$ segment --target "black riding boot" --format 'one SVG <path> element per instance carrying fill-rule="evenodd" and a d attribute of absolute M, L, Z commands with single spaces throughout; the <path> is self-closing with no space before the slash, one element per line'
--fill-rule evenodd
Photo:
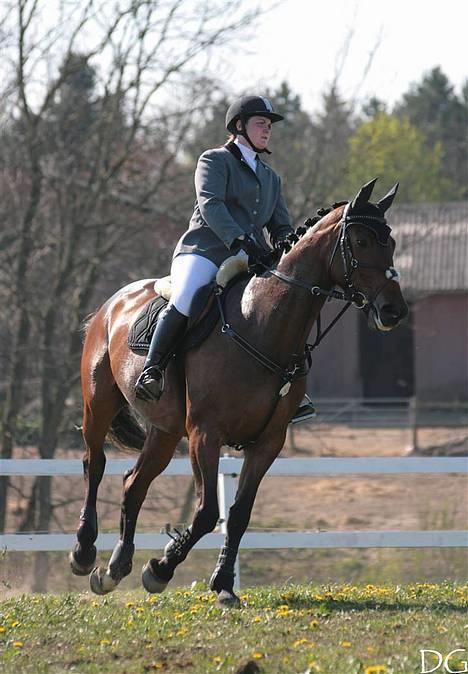
<path fill-rule="evenodd" d="M 169 304 L 167 308 L 161 312 L 157 322 L 143 370 L 135 385 L 136 397 L 146 401 L 159 400 L 164 390 L 164 371 L 186 327 L 188 319 L 176 309 L 174 305 Z"/>

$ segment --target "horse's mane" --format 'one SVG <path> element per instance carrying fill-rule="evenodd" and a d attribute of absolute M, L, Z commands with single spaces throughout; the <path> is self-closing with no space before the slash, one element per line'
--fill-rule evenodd
<path fill-rule="evenodd" d="M 321 220 L 325 216 L 337 208 L 346 205 L 349 201 L 338 201 L 340 202 L 335 202 L 329 207 L 323 207 L 317 210 L 316 215 L 311 218 L 307 218 L 304 223 L 295 230 L 296 234 L 299 239 L 303 237 L 307 231 Z"/>

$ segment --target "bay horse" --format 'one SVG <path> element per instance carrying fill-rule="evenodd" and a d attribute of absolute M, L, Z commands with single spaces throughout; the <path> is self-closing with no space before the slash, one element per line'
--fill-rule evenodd
<path fill-rule="evenodd" d="M 69 557 L 73 573 L 90 576 L 91 589 L 99 595 L 112 591 L 131 571 L 137 518 L 151 482 L 167 467 L 181 438 L 187 436 L 198 501 L 191 526 L 168 542 L 161 559 L 152 559 L 143 566 L 142 583 L 148 592 L 163 592 L 178 566 L 201 537 L 214 529 L 218 521 L 217 479 L 220 450 L 223 445 L 244 445 L 244 460 L 235 501 L 229 512 L 226 539 L 210 582 L 220 605 L 239 605 L 239 600 L 233 591 L 235 561 L 242 536 L 246 530 L 260 482 L 283 447 L 289 423 L 305 394 L 304 353 L 307 339 L 325 301 L 331 297 L 349 300 L 366 311 L 370 327 L 383 331 L 394 329 L 408 312 L 393 264 L 394 243 L 384 216 L 396 195 L 397 185 L 375 205 L 369 201 L 376 178 L 361 188 L 352 202 L 336 206 L 303 233 L 291 250 L 283 255 L 277 267 L 234 284 L 224 301 L 221 331 L 218 325 L 200 345 L 172 359 L 167 366 L 165 392 L 159 401 L 144 402 L 135 398 L 134 384 L 142 369 L 144 356 L 133 353 L 127 346 L 128 330 L 144 306 L 155 297 L 154 279 L 134 282 L 118 291 L 98 310 L 87 326 L 81 365 L 82 392 L 84 401 L 83 434 L 86 451 L 83 462 L 87 488 L 75 545 Z M 96 500 L 106 461 L 103 445 L 109 430 L 127 446 L 142 448 L 134 467 L 124 475 L 119 538 L 106 568 L 94 567 L 96 556 L 97 521 Z M 148 425 L 145 435 L 130 412 L 133 407 Z"/>

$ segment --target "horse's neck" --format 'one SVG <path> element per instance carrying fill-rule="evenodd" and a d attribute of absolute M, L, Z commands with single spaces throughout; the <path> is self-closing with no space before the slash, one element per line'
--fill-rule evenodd
<path fill-rule="evenodd" d="M 281 358 L 293 353 L 301 353 L 324 302 L 324 298 L 315 296 L 305 289 L 286 282 L 274 276 L 269 276 L 253 279 L 246 287 L 241 300 L 242 316 L 247 319 L 250 331 L 255 338 L 256 345 L 260 344 L 270 354 L 276 354 Z M 323 288 L 331 287 L 328 275 L 328 254 L 317 235 L 317 242 L 302 240 L 281 260 L 278 270 L 290 277 L 310 285 L 317 285 Z"/>

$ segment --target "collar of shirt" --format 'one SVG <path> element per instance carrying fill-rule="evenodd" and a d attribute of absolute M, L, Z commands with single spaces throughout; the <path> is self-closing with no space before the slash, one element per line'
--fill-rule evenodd
<path fill-rule="evenodd" d="M 257 153 L 252 149 L 239 142 L 238 137 L 233 141 L 238 147 L 241 152 L 244 159 L 251 169 L 256 173 L 257 167 Z"/>

